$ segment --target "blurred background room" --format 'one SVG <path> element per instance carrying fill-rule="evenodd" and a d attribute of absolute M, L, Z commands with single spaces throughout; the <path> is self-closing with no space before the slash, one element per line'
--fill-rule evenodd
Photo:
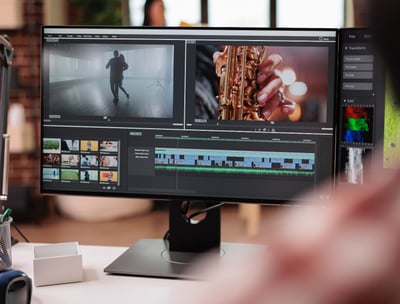
<path fill-rule="evenodd" d="M 168 214 L 167 203 L 149 200 L 82 197 L 82 198 L 45 195 L 40 193 L 40 74 L 41 25 L 99 25 L 142 26 L 144 22 L 146 0 L 0 0 L 0 34 L 8 36 L 14 48 L 8 118 L 8 130 L 11 140 L 11 149 L 9 175 L 9 197 L 6 206 L 12 208 L 14 221 L 29 240 L 33 242 L 54 242 L 77 241 L 83 244 L 129 246 L 140 238 L 161 238 L 168 227 Z M 335 28 L 364 25 L 366 11 L 361 0 L 254 0 L 246 2 L 239 0 L 155 0 L 151 14 L 165 14 L 155 22 L 146 24 L 159 26 L 262 27 L 306 27 Z M 222 241 L 255 240 L 259 225 L 273 218 L 273 214 L 284 207 L 268 206 L 227 204 L 222 207 L 221 235 Z M 14 230 L 14 237 L 21 240 L 20 235 Z"/>

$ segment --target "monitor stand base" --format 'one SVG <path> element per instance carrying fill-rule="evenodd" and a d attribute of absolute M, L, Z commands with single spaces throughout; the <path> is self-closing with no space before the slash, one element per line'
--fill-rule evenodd
<path fill-rule="evenodd" d="M 167 242 L 161 239 L 142 239 L 133 245 L 114 261 L 103 270 L 107 273 L 117 275 L 140 276 L 144 277 L 167 278 L 182 279 L 199 280 L 204 279 L 198 274 L 190 271 L 193 266 L 193 262 L 205 255 L 201 253 L 173 252 L 169 252 Z M 231 257 L 252 252 L 265 249 L 263 245 L 232 243 L 226 243 L 222 242 L 220 248 L 219 257 L 222 261 Z"/>

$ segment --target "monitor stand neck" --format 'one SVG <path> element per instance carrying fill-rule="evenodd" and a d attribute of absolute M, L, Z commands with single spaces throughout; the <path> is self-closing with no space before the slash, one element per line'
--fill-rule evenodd
<path fill-rule="evenodd" d="M 221 218 L 219 204 L 215 203 L 201 202 L 182 202 L 178 201 L 170 203 L 169 214 L 169 231 L 168 235 L 169 247 L 170 252 L 204 253 L 211 250 L 220 248 L 221 232 Z M 207 210 L 200 220 L 190 218 L 193 213 L 185 212 L 186 204 L 194 205 L 194 210 L 203 210 Z"/>

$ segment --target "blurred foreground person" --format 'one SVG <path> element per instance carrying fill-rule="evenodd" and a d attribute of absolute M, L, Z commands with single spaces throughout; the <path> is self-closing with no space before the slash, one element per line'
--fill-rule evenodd
<path fill-rule="evenodd" d="M 222 304 L 341 304 L 374 303 L 385 304 L 400 303 L 400 168 L 390 171 L 373 171 L 374 183 L 358 187 L 357 191 L 338 191 L 334 200 L 327 208 L 312 207 L 312 196 L 305 200 L 311 203 L 311 207 L 282 208 L 282 214 L 262 232 L 266 237 L 267 251 L 249 256 L 243 256 L 229 265 L 219 266 L 217 262 L 206 259 L 199 267 L 209 278 L 200 288 L 188 289 L 173 298 L 173 303 L 182 303 L 201 304 L 205 303 Z M 400 43 L 395 30 L 399 22 L 400 2 L 393 0 L 371 0 L 369 20 L 378 46 L 386 61 L 397 96 L 400 96 Z"/>
<path fill-rule="evenodd" d="M 265 252 L 247 256 L 242 256 L 221 267 L 216 261 L 205 260 L 199 268 L 209 279 L 199 288 L 184 291 L 174 303 L 184 303 L 189 297 L 191 304 L 211 303 L 216 304 L 339 304 L 376 303 L 383 304 L 400 303 L 400 170 L 389 174 L 376 173 L 377 182 L 362 188 L 358 192 L 348 191 L 339 192 L 332 206 L 324 208 L 312 206 L 282 208 L 282 214 L 264 230 L 267 247 Z"/>

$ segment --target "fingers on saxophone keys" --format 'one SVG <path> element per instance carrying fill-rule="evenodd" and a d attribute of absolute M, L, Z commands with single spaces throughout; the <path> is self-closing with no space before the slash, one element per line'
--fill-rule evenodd
<path fill-rule="evenodd" d="M 281 64 L 283 59 L 280 55 L 276 54 L 272 54 L 265 58 L 265 59 L 260 65 L 257 79 L 258 83 L 262 84 L 263 83 L 268 79 Z"/>
<path fill-rule="evenodd" d="M 278 77 L 277 77 L 273 79 L 258 93 L 257 100 L 257 102 L 261 105 L 266 105 L 270 98 L 272 98 L 276 94 L 279 100 L 279 94 L 277 94 L 282 86 L 282 80 Z"/>
<path fill-rule="evenodd" d="M 268 119 L 272 114 L 275 109 L 280 105 L 281 101 L 280 97 L 278 93 L 275 93 L 272 97 L 268 99 L 268 100 L 264 105 L 263 109 L 262 110 L 262 114 L 264 118 L 264 119 Z"/>
<path fill-rule="evenodd" d="M 282 113 L 287 114 L 289 115 L 294 113 L 296 107 L 296 103 L 293 101 L 287 99 L 283 99 L 281 105 L 280 105 Z"/>

